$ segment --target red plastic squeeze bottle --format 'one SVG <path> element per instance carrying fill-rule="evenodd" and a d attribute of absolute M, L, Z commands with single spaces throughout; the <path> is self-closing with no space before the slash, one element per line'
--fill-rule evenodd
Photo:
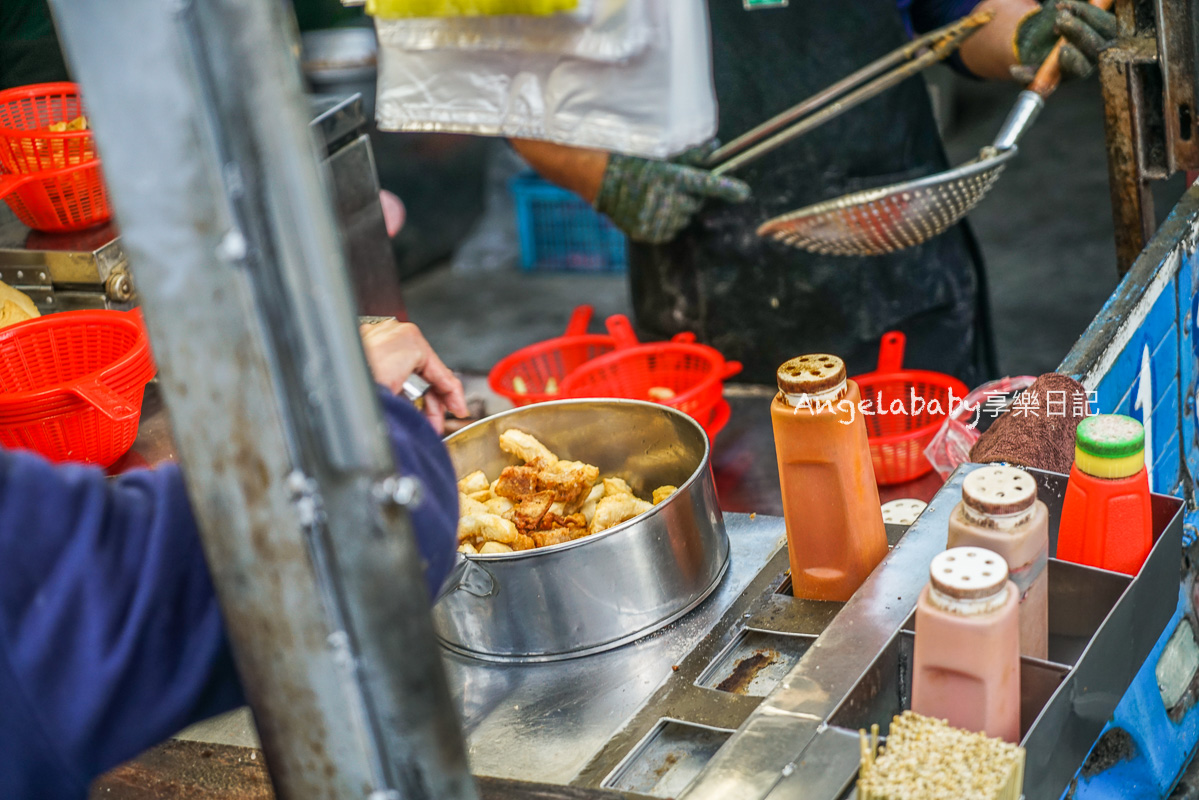
<path fill-rule="evenodd" d="M 798 357 L 783 364 L 776 373 L 780 392 L 773 400 L 771 410 L 795 597 L 846 602 L 887 554 L 887 543 L 864 421 L 860 413 L 860 392 L 855 382 L 847 379 L 843 361 L 835 356 L 818 354 Z"/>
<path fill-rule="evenodd" d="M 1075 459 L 1066 489 L 1059 531 L 1056 556 L 1060 559 L 1135 576 L 1153 546 L 1151 500 L 1144 458 L 1144 427 L 1132 417 L 1109 414 L 1088 417 L 1080 422 L 1076 431 Z"/>
<path fill-rule="evenodd" d="M 930 567 L 930 580 L 917 601 L 911 711 L 947 721 L 951 726 L 1018 743 L 1020 736 L 1020 670 L 1018 588 L 1010 581 L 1003 557 L 982 548 L 958 547 L 936 555 Z"/>
<path fill-rule="evenodd" d="M 980 468 L 967 475 L 962 484 L 962 501 L 951 512 L 948 529 L 948 547 L 974 546 L 993 551 L 1005 560 L 1011 580 L 1021 592 L 1019 604 L 1021 654 L 1046 660 L 1048 652 L 1048 509 L 1038 498 L 1036 483 L 1030 474 L 1011 466 L 993 465 Z"/>

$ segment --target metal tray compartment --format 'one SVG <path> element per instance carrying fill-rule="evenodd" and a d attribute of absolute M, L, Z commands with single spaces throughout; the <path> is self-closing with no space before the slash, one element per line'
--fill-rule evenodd
<path fill-rule="evenodd" d="M 910 707 L 914 634 L 905 630 L 897 634 L 829 720 L 829 724 L 854 733 L 861 729 L 869 730 L 872 724 L 878 724 L 882 735 L 887 735 L 891 718 Z M 1024 736 L 1071 670 L 1069 665 L 1021 657 L 1021 731 Z"/>
<path fill-rule="evenodd" d="M 746 629 L 736 639 L 704 672 L 696 683 L 700 687 L 751 697 L 764 697 L 772 691 L 808 649 L 816 637 L 809 635 L 796 635 Z"/>
<path fill-rule="evenodd" d="M 689 785 L 725 741 L 732 735 L 732 731 L 665 719 L 629 754 L 604 783 L 604 787 L 658 797 L 673 798 Z"/>

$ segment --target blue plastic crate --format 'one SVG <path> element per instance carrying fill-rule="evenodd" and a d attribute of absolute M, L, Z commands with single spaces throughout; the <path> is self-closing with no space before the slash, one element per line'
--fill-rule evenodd
<path fill-rule="evenodd" d="M 623 272 L 627 265 L 627 241 L 625 235 L 606 218 L 573 193 L 547 182 L 531 172 L 514 177 L 509 184 L 515 203 L 521 254 L 521 269 L 528 271 Z"/>

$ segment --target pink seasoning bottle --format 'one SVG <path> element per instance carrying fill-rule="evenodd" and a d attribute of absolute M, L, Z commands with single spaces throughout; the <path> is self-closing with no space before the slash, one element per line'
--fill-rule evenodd
<path fill-rule="evenodd" d="M 1010 579 L 1020 591 L 1019 607 L 1021 650 L 1022 655 L 1043 659 L 1048 657 L 1048 509 L 1038 498 L 1035 480 L 1025 471 L 1010 466 L 990 465 L 971 472 L 962 483 L 962 500 L 951 512 L 948 529 L 948 547 L 972 546 L 985 548 L 999 554 L 1007 563 Z"/>
<path fill-rule="evenodd" d="M 949 549 L 932 559 L 929 581 L 917 602 L 912 695 L 912 710 L 919 714 L 946 720 L 952 726 L 1017 743 L 1020 739 L 1020 687 L 1019 590 L 1009 579 L 1005 560 L 997 554 L 975 546 Z"/>

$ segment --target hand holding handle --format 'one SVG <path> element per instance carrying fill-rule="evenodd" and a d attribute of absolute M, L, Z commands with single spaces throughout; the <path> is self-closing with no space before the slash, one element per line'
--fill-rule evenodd
<path fill-rule="evenodd" d="M 1066 39 L 1061 36 L 1038 70 L 1033 80 L 1026 89 L 1033 92 L 1044 98 L 1048 98 L 1055 90 L 1059 84 L 1061 79 L 1060 58 L 1062 49 L 1066 43 Z M 1114 4 L 1114 0 L 1091 0 L 1090 4 L 1105 11 L 1109 11 Z"/>

